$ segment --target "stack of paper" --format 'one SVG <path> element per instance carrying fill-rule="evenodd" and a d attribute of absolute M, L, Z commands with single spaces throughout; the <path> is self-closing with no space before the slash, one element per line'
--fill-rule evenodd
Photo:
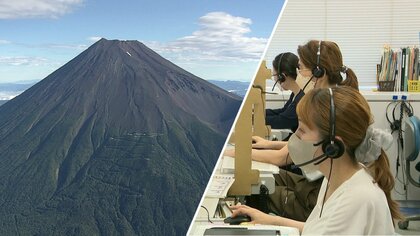
<path fill-rule="evenodd" d="M 252 169 L 258 170 L 261 172 L 265 173 L 269 173 L 278 174 L 279 171 L 279 167 L 271 164 L 256 161 L 252 161 Z M 223 156 L 223 158 L 221 168 L 221 173 L 226 173 L 226 174 L 230 173 L 234 173 L 234 169 L 235 158 L 234 158 L 227 156 Z"/>
<path fill-rule="evenodd" d="M 218 174 L 214 175 L 211 181 L 210 186 L 206 195 L 206 197 L 217 198 L 223 198 L 227 196 L 227 193 L 234 181 L 234 177 L 233 176 L 225 175 L 216 175 Z"/>

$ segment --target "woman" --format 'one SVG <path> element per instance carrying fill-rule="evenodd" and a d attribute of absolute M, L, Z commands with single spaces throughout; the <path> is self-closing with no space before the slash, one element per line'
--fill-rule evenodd
<path fill-rule="evenodd" d="M 323 41 L 311 40 L 305 44 L 298 46 L 298 50 L 299 60 L 297 73 L 304 77 L 310 77 L 315 83 L 315 88 L 324 88 L 340 86 L 350 86 L 358 90 L 358 81 L 354 71 L 343 64 L 343 60 L 341 52 L 337 44 L 331 41 Z M 284 166 L 292 161 L 286 159 L 288 151 L 287 146 L 287 142 L 277 141 L 269 141 L 259 137 L 253 137 L 254 141 L 252 155 L 254 160 L 269 163 L 280 166 Z M 233 151 L 228 151 L 226 155 L 234 155 Z M 346 74 L 346 79 L 344 80 L 341 74 Z M 316 75 L 312 74 L 316 71 Z"/>
<path fill-rule="evenodd" d="M 303 45 L 298 46 L 299 63 L 298 70 L 301 75 L 305 77 L 311 77 L 315 82 L 314 88 L 322 88 L 346 85 L 358 89 L 358 81 L 354 71 L 343 64 L 343 59 L 340 48 L 335 42 L 329 41 L 324 41 L 312 40 Z M 346 74 L 346 79 L 344 80 L 341 74 Z"/>
<path fill-rule="evenodd" d="M 297 52 L 299 56 L 298 71 L 298 76 L 308 77 L 315 82 L 315 88 L 322 88 L 335 87 L 345 85 L 358 89 L 358 83 L 357 78 L 354 72 L 343 64 L 343 58 L 339 47 L 335 42 L 311 40 L 305 44 L 298 46 Z M 310 179 L 304 177 L 281 169 L 279 175 L 275 175 L 276 183 L 276 191 L 270 195 L 268 206 L 269 211 L 279 215 L 288 217 L 296 220 L 305 221 L 311 212 L 316 203 L 317 196 L 322 182 L 321 178 L 317 179 L 313 177 Z M 279 141 L 269 141 L 259 137 L 253 137 L 254 145 L 253 143 L 252 158 L 255 160 L 283 167 L 292 164 L 292 160 L 288 156 L 289 152 L 287 142 Z M 234 150 L 225 151 L 225 155 L 234 156 Z M 344 80 L 342 74 L 346 74 Z"/>
<path fill-rule="evenodd" d="M 291 157 L 297 154 L 294 146 L 313 148 L 313 155 L 306 158 L 310 161 L 327 154 L 327 158 L 323 160 L 316 166 L 325 175 L 316 205 L 306 222 L 297 221 L 277 216 L 268 215 L 247 206 L 233 206 L 233 217 L 242 214 L 250 216 L 253 223 L 281 225 L 298 228 L 302 234 L 334 235 L 341 234 L 361 235 L 382 234 L 394 234 L 393 220 L 402 219 L 397 203 L 391 199 L 391 191 L 394 185 L 394 179 L 390 171 L 388 159 L 383 149 L 392 143 L 391 135 L 372 128 L 373 119 L 367 102 L 358 91 L 349 87 L 336 87 L 325 89 L 316 89 L 309 92 L 299 103 L 297 109 L 299 120 L 299 128 L 289 141 Z M 328 146 L 333 136 L 338 147 L 340 142 L 342 147 L 341 152 L 331 153 L 320 142 Z M 331 110 L 335 108 L 335 112 Z"/>
<path fill-rule="evenodd" d="M 275 81 L 275 85 L 278 84 L 285 90 L 289 90 L 292 91 L 291 95 L 286 103 L 283 108 L 277 109 L 266 109 L 266 114 L 265 118 L 266 124 L 271 126 L 271 128 L 278 129 L 290 129 L 294 132 L 297 128 L 298 124 L 298 121 L 296 113 L 296 105 L 300 100 L 304 94 L 303 90 L 301 89 L 296 81 L 298 63 L 299 59 L 295 54 L 289 52 L 285 53 L 282 53 L 276 56 L 272 63 L 274 72 L 273 77 Z"/>

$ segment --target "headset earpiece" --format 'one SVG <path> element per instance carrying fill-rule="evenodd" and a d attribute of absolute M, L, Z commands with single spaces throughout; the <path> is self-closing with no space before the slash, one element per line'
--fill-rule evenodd
<path fill-rule="evenodd" d="M 335 137 L 335 121 L 336 123 L 335 114 L 335 107 L 334 103 L 333 92 L 331 88 L 329 88 L 330 98 L 330 132 L 329 139 L 326 139 L 322 144 L 322 150 L 326 156 L 327 156 L 334 159 L 338 158 L 344 154 L 345 148 L 344 143 L 340 140 Z"/>
<path fill-rule="evenodd" d="M 317 52 L 317 59 L 316 66 L 312 69 L 312 73 L 315 78 L 320 78 L 325 74 L 325 70 L 321 67 L 320 66 L 320 60 L 321 46 L 321 42 L 322 42 L 320 39 Z"/>
<path fill-rule="evenodd" d="M 323 142 L 322 147 L 323 152 L 329 157 L 334 159 L 337 158 L 338 158 L 344 154 L 345 148 L 344 143 L 340 140 L 335 138 L 332 144 L 330 141 L 331 140 L 325 140 L 327 141 Z"/>
<path fill-rule="evenodd" d="M 286 79 L 286 75 L 283 73 L 282 73 L 278 75 L 279 82 L 281 83 L 285 82 Z"/>
<path fill-rule="evenodd" d="M 324 74 L 325 73 L 323 68 L 319 67 L 320 66 L 316 66 L 312 71 L 313 76 L 316 78 L 321 78 Z"/>

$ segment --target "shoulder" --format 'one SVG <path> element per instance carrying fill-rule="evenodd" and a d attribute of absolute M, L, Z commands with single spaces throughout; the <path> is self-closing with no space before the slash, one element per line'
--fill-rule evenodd
<path fill-rule="evenodd" d="M 346 201 L 353 204 L 350 205 L 356 204 L 360 206 L 371 207 L 375 207 L 384 203 L 386 204 L 387 202 L 385 195 L 381 188 L 375 182 L 373 178 L 365 169 L 362 169 L 357 172 L 345 183 L 346 185 L 342 192 L 345 203 Z"/>

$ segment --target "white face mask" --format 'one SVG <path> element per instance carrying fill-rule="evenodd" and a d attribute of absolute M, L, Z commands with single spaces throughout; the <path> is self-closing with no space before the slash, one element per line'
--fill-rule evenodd
<path fill-rule="evenodd" d="M 323 176 L 322 172 L 319 171 L 317 166 L 313 163 L 315 162 L 314 158 L 315 158 L 316 153 L 321 146 L 314 146 L 314 143 L 307 141 L 302 140 L 295 135 L 297 134 L 291 134 L 293 135 L 289 138 L 288 145 L 289 154 L 293 162 L 297 165 L 314 160 L 313 162 L 306 165 L 300 167 L 305 177 L 310 181 L 316 180 Z"/>
<path fill-rule="evenodd" d="M 308 83 L 309 80 L 311 80 L 311 77 L 305 77 L 303 76 L 299 73 L 297 73 L 297 76 L 296 81 L 300 88 L 303 89 L 305 87 L 306 83 L 307 85 L 304 91 L 306 93 L 310 91 L 310 90 L 314 88 L 315 84 L 315 82 L 313 81 L 311 81 Z"/>

